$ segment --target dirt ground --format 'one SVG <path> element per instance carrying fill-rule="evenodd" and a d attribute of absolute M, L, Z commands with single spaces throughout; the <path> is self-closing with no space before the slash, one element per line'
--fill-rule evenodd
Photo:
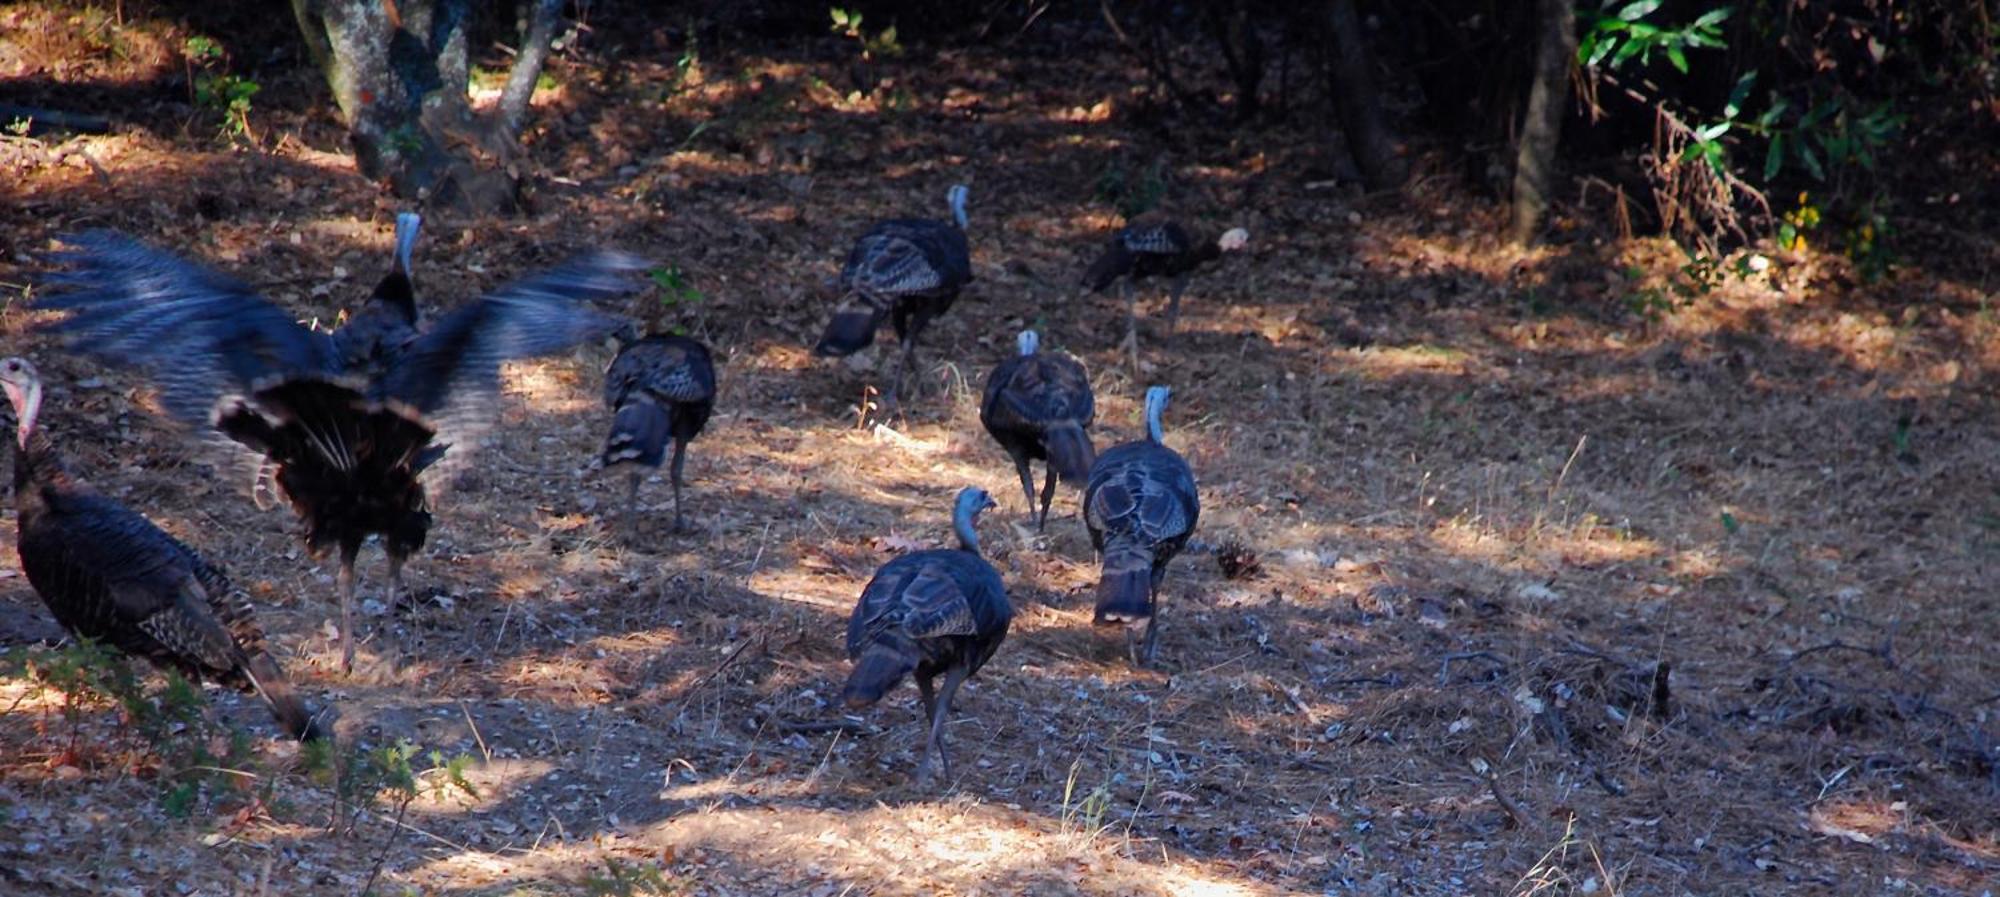
<path fill-rule="evenodd" d="M 639 533 L 613 527 L 624 484 L 595 470 L 606 347 L 509 368 L 507 417 L 470 477 L 443 496 L 431 542 L 409 570 L 421 600 L 385 607 L 380 553 L 364 553 L 365 641 L 353 676 L 335 670 L 333 565 L 304 556 L 288 512 L 258 511 L 156 407 L 144 378 L 91 366 L 30 331 L 29 287 L 57 233 L 115 226 L 244 278 L 307 320 L 329 321 L 364 295 L 387 264 L 395 203 L 360 178 L 308 72 L 262 84 L 246 138 L 225 142 L 184 97 L 177 25 L 139 20 L 116 26 L 28 3 L 0 13 L 0 77 L 35 79 L 47 104 L 119 100 L 113 134 L 0 139 L 0 339 L 39 364 L 51 387 L 44 418 L 78 471 L 226 566 L 261 599 L 260 617 L 301 689 L 338 710 L 342 743 L 468 755 L 475 790 L 377 802 L 356 824 L 254 703 L 211 690 L 215 719 L 255 735 L 244 788 L 204 785 L 190 810 L 161 797 L 186 770 L 159 767 L 111 708 L 65 720 L 62 695 L 23 675 L 0 681 L 0 891 L 29 894 L 413 894 L 1790 894 L 1990 894 L 2000 880 L 2000 411 L 1996 236 L 1931 215 L 1899 217 L 1904 263 L 1876 282 L 1818 249 L 1790 252 L 1653 316 L 1635 310 L 1686 261 L 1669 243 L 1616 240 L 1601 209 L 1573 209 L 1549 246 L 1524 252 L 1501 242 L 1502 213 L 1423 155 L 1405 196 L 1368 196 L 1326 175 L 1324 135 L 1304 124 L 1246 133 L 1145 115 L 1140 76 L 1104 47 L 960 49 L 883 64 L 875 94 L 849 87 L 854 47 L 831 38 L 784 52 L 719 47 L 681 71 L 682 44 L 663 32 L 615 59 L 557 62 L 521 165 L 538 176 L 527 215 L 495 221 L 428 217 L 416 261 L 423 302 L 436 310 L 581 248 L 618 245 L 680 268 L 699 300 L 648 289 L 629 311 L 707 340 L 721 363 L 721 404 L 689 461 L 691 534 L 671 534 L 672 490 L 650 480 Z M 977 423 L 977 388 L 1025 325 L 1089 364 L 1099 400 L 1098 447 L 1139 435 L 1138 397 L 1153 382 L 1174 387 L 1166 438 L 1196 469 L 1204 508 L 1197 542 L 1169 575 L 1158 670 L 1134 670 L 1120 638 L 1090 625 L 1094 558 L 1068 489 L 1044 537 L 1029 526 L 1012 468 Z M 894 551 L 947 543 L 951 494 L 970 483 L 997 496 L 981 533 L 1018 609 L 1010 639 L 957 703 L 953 780 L 925 791 L 909 784 L 923 730 L 910 687 L 852 717 L 832 702 L 846 671 L 840 633 L 859 588 Z M 873 218 L 943 212 L 950 184 L 970 184 L 975 284 L 924 339 L 922 389 L 894 427 L 858 428 L 856 406 L 894 356 L 828 363 L 807 351 L 829 309 L 813 292 Z M 1071 286 L 1118 218 L 1100 185 L 1159 163 L 1171 209 L 1206 227 L 1247 226 L 1252 248 L 1195 281 L 1170 347 L 1157 290 L 1143 292 L 1145 367 L 1135 376 L 1119 350 L 1124 308 Z M 0 631 L 33 631 L 42 611 L 9 551 L 0 562 Z M 1230 580 L 1216 562 L 1225 544 L 1255 552 L 1260 571 Z"/>

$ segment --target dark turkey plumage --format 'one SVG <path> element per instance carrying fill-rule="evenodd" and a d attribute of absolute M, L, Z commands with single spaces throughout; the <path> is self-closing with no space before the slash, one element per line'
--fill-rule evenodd
<path fill-rule="evenodd" d="M 70 348 L 110 364 L 136 366 L 151 373 L 167 411 L 194 426 L 206 426 L 255 453 L 259 489 L 274 487 L 304 521 L 306 542 L 315 551 L 339 547 L 344 667 L 352 668 L 353 561 L 367 536 L 383 535 L 395 589 L 399 594 L 402 563 L 424 543 L 431 518 L 422 475 L 447 456 L 460 465 L 500 412 L 499 366 L 509 360 L 546 354 L 607 335 L 624 323 L 582 304 L 626 292 L 644 261 L 623 253 L 598 251 L 502 287 L 447 314 L 414 339 L 400 340 L 392 323 L 403 315 L 394 291 L 408 285 L 407 250 L 416 230 L 413 218 L 399 231 L 396 267 L 382 291 L 342 331 L 331 335 L 307 329 L 240 280 L 195 265 L 114 232 L 96 231 L 64 239 L 75 248 L 57 257 L 69 266 L 46 277 L 51 290 L 37 307 L 70 312 L 47 328 L 64 337 Z"/>
<path fill-rule="evenodd" d="M 1037 526 L 1044 528 L 1058 477 L 1075 485 L 1087 480 L 1096 455 L 1086 430 L 1094 420 L 1094 398 L 1084 366 L 1070 355 L 1038 352 L 1038 337 L 1029 329 L 1018 336 L 1018 354 L 1001 363 L 987 378 L 980 414 L 981 422 L 1014 461 L 1031 513 L 1036 503 L 1029 460 L 1048 461 Z"/>
<path fill-rule="evenodd" d="M 1182 550 L 1195 528 L 1200 512 L 1198 490 L 1190 467 L 1180 455 L 1163 444 L 1161 419 L 1170 393 L 1164 385 L 1149 388 L 1146 397 L 1147 438 L 1117 445 L 1101 453 L 1092 469 L 1084 500 L 1085 519 L 1094 545 L 1103 557 L 1094 620 L 1099 625 L 1126 625 L 1128 649 L 1135 663 L 1151 664 L 1157 649 L 1157 595 L 1169 562 Z M 1143 653 L 1137 648 L 1131 629 L 1143 623 L 1145 628 Z"/>
<path fill-rule="evenodd" d="M 835 284 L 840 291 L 840 301 L 814 351 L 821 356 L 847 356 L 868 347 L 885 318 L 892 323 L 903 351 L 898 372 L 885 401 L 893 405 L 903 382 L 913 366 L 916 339 L 932 320 L 946 312 L 973 277 L 965 230 L 967 187 L 958 184 L 947 193 L 953 217 L 950 221 L 919 219 L 897 219 L 878 222 L 855 243 Z"/>
<path fill-rule="evenodd" d="M 25 576 L 63 627 L 78 637 L 92 639 L 197 681 L 208 680 L 264 697 L 284 730 L 300 739 L 324 739 L 328 733 L 300 699 L 277 662 L 269 655 L 245 594 L 233 587 L 222 571 L 130 509 L 101 494 L 68 472 L 53 444 L 38 426 L 42 392 L 34 367 L 22 358 L 0 360 L 0 380 L 18 416 L 13 485 L 18 512 L 17 549 Z"/>
<path fill-rule="evenodd" d="M 391 270 L 380 280 L 368 300 L 331 337 L 343 371 L 375 376 L 384 371 L 418 336 L 419 317 L 412 268 L 412 257 L 421 222 L 420 216 L 409 211 L 396 215 L 395 248 Z"/>
<path fill-rule="evenodd" d="M 1240 250 L 1248 243 L 1248 232 L 1237 227 L 1215 237 L 1199 234 L 1164 216 L 1152 215 L 1139 217 L 1117 232 L 1082 277 L 1082 287 L 1095 294 L 1117 282 L 1128 304 L 1128 343 L 1137 366 L 1137 303 L 1131 286 L 1134 281 L 1158 277 L 1171 278 L 1168 329 L 1170 336 L 1177 328 L 1180 302 L 1190 275 L 1205 264 L 1220 257 L 1223 253 Z"/>
<path fill-rule="evenodd" d="M 985 491 L 969 487 L 958 494 L 953 520 L 960 548 L 909 552 L 884 564 L 863 591 L 848 626 L 847 651 L 855 665 L 842 690 L 845 706 L 856 709 L 872 705 L 906 676 L 914 673 L 929 727 L 917 775 L 920 783 L 928 780 L 932 756 L 936 756 L 948 779 L 950 770 L 942 732 L 958 687 L 990 659 L 1004 640 L 1013 614 L 999 573 L 980 554 L 975 527 L 976 515 L 994 504 Z M 940 673 L 946 678 L 940 693 L 933 690 L 933 681 Z"/>
<path fill-rule="evenodd" d="M 607 371 L 603 400 L 613 412 L 612 427 L 603 447 L 602 464 L 608 469 L 624 464 L 631 468 L 626 517 L 629 523 L 635 509 L 638 489 L 646 468 L 658 469 L 663 459 L 668 438 L 674 443 L 670 473 L 675 496 L 675 530 L 686 528 L 682 511 L 683 467 L 687 445 L 702 431 L 713 410 L 716 396 L 715 372 L 709 350 L 698 341 L 679 335 L 650 335 L 624 345 Z"/>

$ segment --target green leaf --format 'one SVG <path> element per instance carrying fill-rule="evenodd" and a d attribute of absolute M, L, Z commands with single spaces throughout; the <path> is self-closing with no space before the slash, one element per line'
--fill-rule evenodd
<path fill-rule="evenodd" d="M 1724 116 L 1729 119 L 1734 119 L 1740 114 L 1743 104 L 1754 85 L 1758 74 L 1757 70 L 1751 70 L 1739 78 L 1724 108 Z"/>
<path fill-rule="evenodd" d="M 1821 104 L 1810 111 L 1799 121 L 1798 128 L 1803 129 L 1810 128 L 1837 111 L 1839 106 L 1837 102 L 1831 100 Z"/>
<path fill-rule="evenodd" d="M 1728 121 L 1720 121 L 1700 127 L 1695 132 L 1696 139 L 1705 143 L 1712 141 L 1726 133 L 1731 129 L 1733 123 Z"/>
<path fill-rule="evenodd" d="M 1618 18 L 1627 22 L 1636 21 L 1657 10 L 1663 0 L 1635 0 L 1618 12 Z"/>
<path fill-rule="evenodd" d="M 1788 100 L 1774 93 L 1771 106 L 1758 118 L 1759 125 L 1768 128 L 1778 121 L 1782 115 L 1790 109 L 1790 104 Z"/>
<path fill-rule="evenodd" d="M 1723 511 L 1720 518 L 1721 523 L 1725 530 L 1729 535 L 1734 535 L 1740 530 L 1740 525 L 1736 517 L 1729 512 Z"/>
<path fill-rule="evenodd" d="M 1793 147 L 1800 160 L 1816 180 L 1825 180 L 1825 173 L 1818 159 L 1811 149 L 1807 140 L 1803 139 L 1793 140 Z"/>
<path fill-rule="evenodd" d="M 1782 167 L 1784 136 L 1780 135 L 1772 135 L 1765 162 L 1763 173 L 1763 180 L 1769 182 L 1778 174 Z"/>
<path fill-rule="evenodd" d="M 1638 40 L 1628 40 L 1621 43 L 1611 62 L 1611 67 L 1615 68 L 1623 64 L 1644 49 L 1644 45 Z"/>
<path fill-rule="evenodd" d="M 1593 67 L 1599 66 L 1604 60 L 1608 56 L 1619 47 L 1620 41 L 1608 38 L 1603 41 L 1595 44 L 1589 57 L 1588 64 Z"/>
<path fill-rule="evenodd" d="M 1688 64 L 1683 50 L 1678 46 L 1669 45 L 1665 50 L 1670 63 L 1682 74 L 1688 74 Z"/>
<path fill-rule="evenodd" d="M 1730 17 L 1734 11 L 1734 7 L 1724 6 L 1711 10 L 1699 17 L 1689 26 L 1689 30 L 1704 30 L 1713 28 Z"/>
<path fill-rule="evenodd" d="M 1728 174 L 1724 159 L 1724 152 L 1721 143 L 1703 143 L 1703 154 L 1711 169 L 1720 177 L 1726 178 Z"/>

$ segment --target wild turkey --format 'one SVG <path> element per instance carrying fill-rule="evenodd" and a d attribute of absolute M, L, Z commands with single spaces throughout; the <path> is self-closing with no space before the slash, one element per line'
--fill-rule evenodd
<path fill-rule="evenodd" d="M 419 317 L 412 268 L 412 254 L 422 221 L 416 212 L 406 212 L 396 215 L 395 248 L 391 271 L 381 279 L 366 303 L 333 334 L 334 349 L 344 371 L 372 375 L 379 374 L 416 339 Z"/>
<path fill-rule="evenodd" d="M 713 410 L 716 394 L 715 374 L 709 350 L 698 341 L 679 335 L 651 335 L 625 344 L 606 372 L 604 403 L 614 412 L 612 427 L 603 448 L 602 462 L 605 469 L 628 464 L 630 481 L 625 517 L 629 529 L 636 507 L 636 498 L 645 468 L 657 469 L 662 462 L 667 438 L 674 442 L 671 478 L 675 496 L 675 531 L 685 531 L 682 509 L 683 466 L 687 444 L 702 431 Z"/>
<path fill-rule="evenodd" d="M 1157 646 L 1157 593 L 1169 562 L 1181 551 L 1195 529 L 1200 509 L 1196 484 L 1190 467 L 1180 455 L 1163 444 L 1162 416 L 1169 397 L 1169 388 L 1155 385 L 1145 393 L 1146 438 L 1116 445 L 1099 456 L 1091 471 L 1084 501 L 1085 519 L 1094 545 L 1103 557 L 1094 620 L 1097 625 L 1127 625 L 1128 650 L 1135 664 L 1151 665 Z M 1138 649 L 1131 628 L 1145 624 L 1143 657 Z"/>
<path fill-rule="evenodd" d="M 987 378 L 980 415 L 981 422 L 1015 463 L 1030 512 L 1034 510 L 1035 496 L 1029 465 L 1031 458 L 1048 462 L 1037 527 L 1044 528 L 1058 477 L 1075 485 L 1087 480 L 1096 454 L 1086 431 L 1094 419 L 1094 399 L 1085 369 L 1071 356 L 1038 353 L 1038 335 L 1032 330 L 1023 330 L 1018 337 L 1019 354 L 1001 363 Z"/>
<path fill-rule="evenodd" d="M 981 556 L 974 522 L 981 511 L 995 506 L 988 493 L 969 486 L 957 495 L 953 521 L 960 548 L 910 552 L 884 564 L 863 591 L 848 625 L 847 651 L 855 665 L 843 688 L 843 700 L 850 710 L 871 706 L 909 674 L 915 675 L 929 729 L 916 776 L 920 784 L 928 781 L 932 755 L 937 757 L 948 780 L 950 769 L 942 734 L 956 690 L 994 655 L 1007 633 L 1013 612 L 998 572 Z M 932 680 L 941 673 L 946 677 L 941 693 L 934 694 Z"/>
<path fill-rule="evenodd" d="M 1212 239 L 1196 234 L 1175 221 L 1159 215 L 1146 215 L 1132 221 L 1115 234 L 1104 251 L 1087 269 L 1081 282 L 1088 291 L 1099 294 L 1116 280 L 1129 308 L 1127 343 L 1136 370 L 1137 362 L 1137 308 L 1131 282 L 1157 276 L 1171 277 L 1168 329 L 1170 336 L 1177 328 L 1180 300 L 1191 274 L 1203 265 L 1227 252 L 1239 251 L 1248 244 L 1249 234 L 1244 228 L 1233 228 Z"/>
<path fill-rule="evenodd" d="M 903 382 L 912 369 L 916 339 L 932 319 L 947 312 L 964 286 L 973 279 L 966 236 L 968 187 L 956 185 L 947 193 L 953 220 L 897 219 L 878 222 L 855 243 L 835 284 L 840 291 L 840 302 L 814 350 L 820 356 L 845 357 L 868 347 L 884 318 L 891 320 L 903 350 L 898 372 L 884 403 L 894 408 Z"/>
<path fill-rule="evenodd" d="M 0 381 L 17 415 L 17 437 L 13 484 L 18 513 L 16 546 L 25 576 L 62 626 L 77 637 L 92 639 L 198 681 L 205 679 L 263 696 L 286 732 L 302 740 L 327 738 L 326 731 L 297 695 L 285 674 L 266 650 L 246 595 L 232 586 L 222 571 L 139 515 L 70 474 L 50 439 L 38 426 L 43 393 L 35 367 L 23 358 L 0 360 Z"/>
<path fill-rule="evenodd" d="M 57 256 L 71 267 L 47 277 L 54 290 L 37 306 L 72 313 L 46 327 L 65 337 L 70 348 L 113 365 L 134 365 L 153 373 L 165 409 L 188 424 L 208 426 L 256 454 L 257 492 L 272 486 L 304 522 L 304 541 L 315 555 L 338 546 L 343 669 L 353 667 L 353 562 L 367 537 L 382 536 L 395 594 L 402 594 L 401 566 L 423 545 L 432 519 L 422 475 L 454 448 L 452 467 L 460 467 L 500 412 L 499 367 L 508 360 L 552 353 L 611 333 L 625 322 L 586 308 L 582 301 L 622 295 L 645 262 L 624 253 L 603 251 L 586 254 L 556 268 L 515 281 L 449 313 L 412 341 L 382 359 L 373 354 L 362 368 L 349 368 L 341 348 L 365 342 L 308 330 L 239 280 L 192 264 L 114 232 L 96 231 L 64 239 L 77 248 Z M 399 235 L 398 266 L 405 269 L 413 226 Z M 365 308 L 351 326 L 361 327 L 373 314 Z M 450 471 L 439 469 L 428 479 L 447 482 Z"/>

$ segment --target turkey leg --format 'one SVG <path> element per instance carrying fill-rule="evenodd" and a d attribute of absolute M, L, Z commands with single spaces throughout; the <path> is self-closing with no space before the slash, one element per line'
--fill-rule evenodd
<path fill-rule="evenodd" d="M 954 666 L 947 672 L 930 726 L 929 743 L 924 760 L 918 770 L 918 785 L 929 783 L 930 759 L 935 756 L 946 780 L 950 779 L 950 764 L 944 744 L 943 734 L 945 723 L 949 716 L 951 704 L 957 690 L 967 676 L 967 669 L 963 666 Z"/>
<path fill-rule="evenodd" d="M 1051 465 L 1046 468 L 1045 484 L 1041 494 L 1041 504 L 1038 531 L 1045 532 L 1047 519 L 1058 480 L 1057 470 Z"/>
<path fill-rule="evenodd" d="M 341 667 L 343 674 L 351 674 L 355 656 L 353 603 L 355 563 L 359 548 L 358 544 L 351 548 L 343 545 L 341 549 L 337 581 L 340 609 L 340 636 L 342 656 Z"/>
<path fill-rule="evenodd" d="M 675 520 L 674 529 L 676 533 L 682 533 L 687 531 L 682 509 L 683 477 L 683 469 L 687 444 L 685 439 L 676 438 L 671 466 L 671 479 L 675 500 Z"/>

